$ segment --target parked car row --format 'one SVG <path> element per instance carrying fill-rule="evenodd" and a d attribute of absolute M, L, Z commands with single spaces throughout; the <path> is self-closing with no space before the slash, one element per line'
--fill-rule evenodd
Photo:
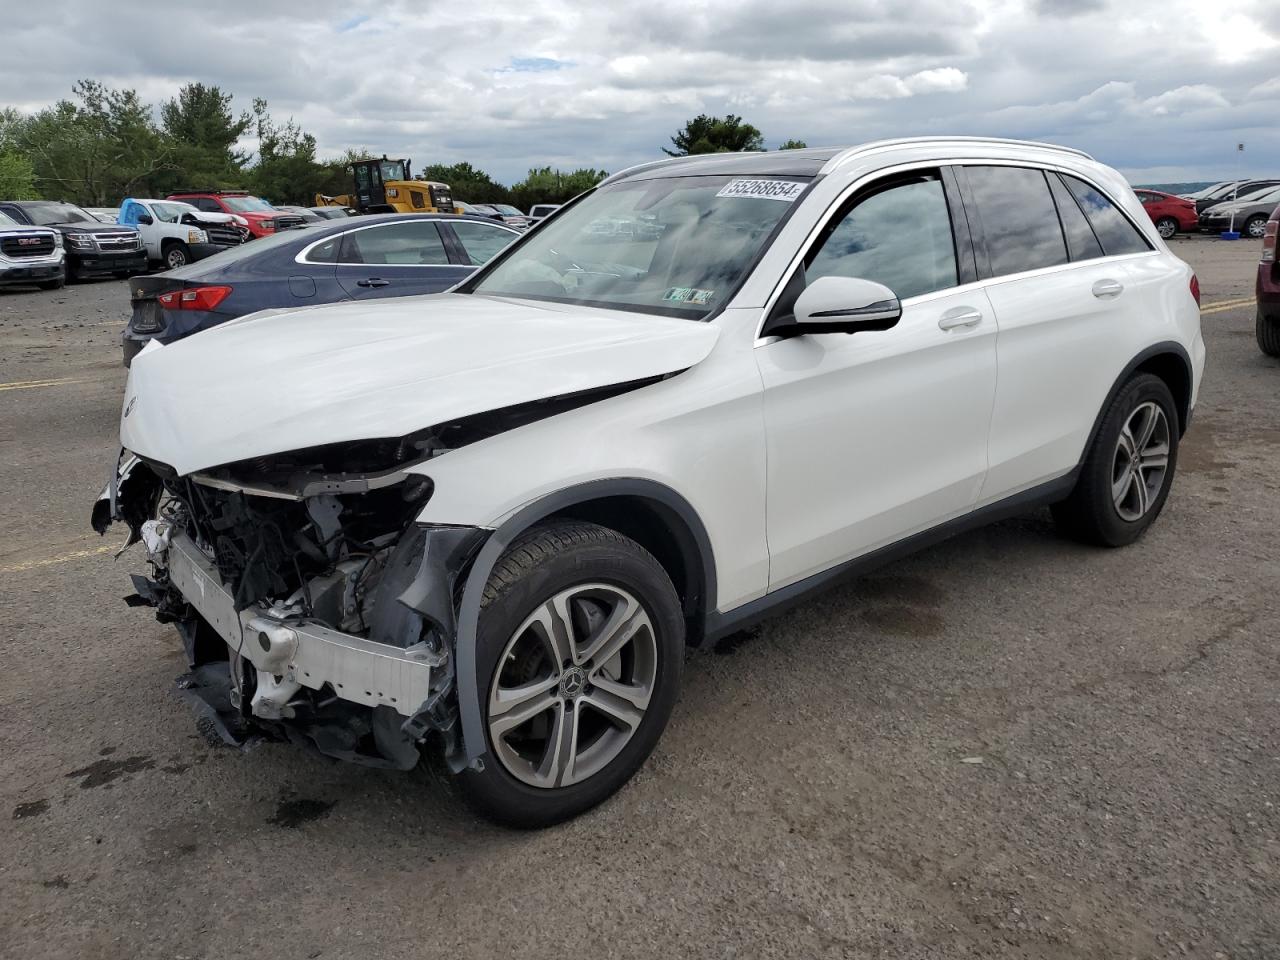
<path fill-rule="evenodd" d="M 48 227 L 60 234 L 65 255 L 65 279 L 77 279 L 98 276 L 127 277 L 146 270 L 148 257 L 141 235 L 136 229 L 104 223 L 87 211 L 69 202 L 37 201 L 0 201 L 0 212 L 19 225 Z"/>

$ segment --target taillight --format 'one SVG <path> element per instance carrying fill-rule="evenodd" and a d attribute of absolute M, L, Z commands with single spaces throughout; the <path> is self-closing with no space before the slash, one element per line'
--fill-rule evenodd
<path fill-rule="evenodd" d="M 1268 220 L 1265 226 L 1265 231 L 1263 239 L 1263 247 L 1261 257 L 1262 262 L 1276 262 L 1277 238 L 1277 230 L 1280 225 L 1280 221 L 1274 220 Z"/>
<path fill-rule="evenodd" d="M 232 286 L 206 286 L 174 291 L 160 295 L 157 299 L 164 310 L 194 310 L 209 311 L 215 308 L 232 293 Z"/>
<path fill-rule="evenodd" d="M 1199 307 L 1201 303 L 1201 292 L 1199 282 L 1195 274 L 1193 274 L 1190 280 L 1189 286 L 1190 292 Z"/>

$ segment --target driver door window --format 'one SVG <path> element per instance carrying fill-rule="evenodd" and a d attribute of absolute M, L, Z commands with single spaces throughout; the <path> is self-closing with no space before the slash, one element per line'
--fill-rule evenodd
<path fill-rule="evenodd" d="M 862 197 L 851 210 L 829 227 L 825 238 L 812 254 L 805 270 L 807 283 L 826 275 L 874 280 L 892 289 L 901 300 L 957 285 L 957 263 L 950 216 L 941 180 L 932 175 L 890 185 Z"/>

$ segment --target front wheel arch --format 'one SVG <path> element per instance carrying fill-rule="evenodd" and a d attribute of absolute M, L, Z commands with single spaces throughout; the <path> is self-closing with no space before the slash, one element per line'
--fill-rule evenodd
<path fill-rule="evenodd" d="M 613 523 L 592 520 L 632 538 L 639 522 L 627 522 L 630 531 L 617 528 L 628 507 L 648 512 L 646 516 L 675 522 L 664 535 L 670 540 L 665 549 L 678 548 L 684 573 L 679 580 L 660 552 L 654 554 L 670 575 L 685 609 L 686 635 L 691 643 L 701 642 L 707 614 L 714 607 L 717 593 L 714 556 L 707 531 L 695 509 L 679 492 L 659 482 L 642 478 L 611 478 L 591 481 L 560 490 L 524 506 L 494 530 L 475 557 L 466 578 L 458 608 L 455 654 L 457 694 L 466 763 L 473 763 L 485 753 L 486 745 L 479 691 L 476 682 L 476 639 L 484 588 L 496 563 L 513 541 L 536 524 L 554 516 L 581 519 L 592 517 L 612 518 Z M 647 531 L 638 542 L 649 549 L 644 540 L 655 541 L 653 531 Z"/>

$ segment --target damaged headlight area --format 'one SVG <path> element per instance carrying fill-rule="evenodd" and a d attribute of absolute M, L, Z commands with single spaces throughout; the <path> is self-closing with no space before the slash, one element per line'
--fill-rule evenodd
<path fill-rule="evenodd" d="M 477 528 L 421 525 L 413 521 L 432 492 L 430 479 L 397 469 L 401 463 L 431 455 L 409 439 L 352 445 L 345 463 L 337 447 L 283 454 L 180 477 L 163 464 L 127 456 L 94 510 L 94 527 L 103 533 L 114 519 L 130 526 L 129 544 L 143 540 L 152 569 L 151 577 L 135 575 L 133 604 L 154 606 L 159 620 L 176 624 L 192 668 L 179 685 L 229 742 L 242 742 L 254 733 L 302 742 L 336 758 L 405 769 L 416 765 L 423 741 L 438 735 L 444 757 L 456 770 L 462 755 L 454 689 L 454 642 L 460 577 L 487 534 Z"/>

